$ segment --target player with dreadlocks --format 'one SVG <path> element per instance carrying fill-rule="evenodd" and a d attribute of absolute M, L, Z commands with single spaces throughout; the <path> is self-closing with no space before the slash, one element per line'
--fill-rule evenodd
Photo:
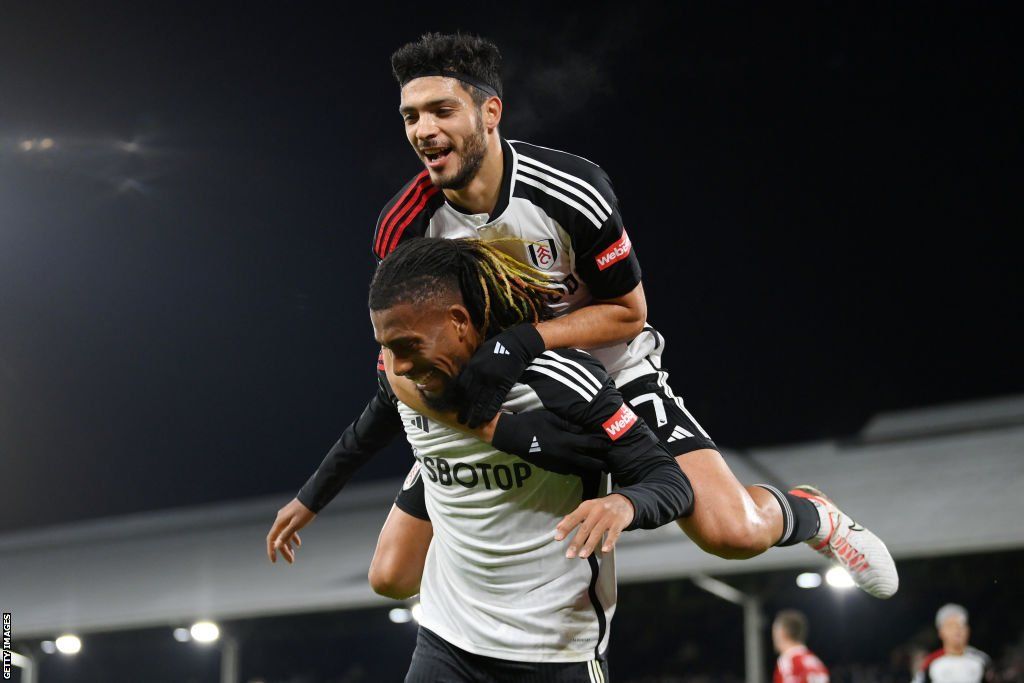
<path fill-rule="evenodd" d="M 372 450 L 403 429 L 418 463 L 410 482 L 418 485 L 435 532 L 422 576 L 420 630 L 407 681 L 605 681 L 608 628 L 615 607 L 614 546 L 622 530 L 658 527 L 688 513 L 693 500 L 689 484 L 667 450 L 629 408 L 599 362 L 583 351 L 563 350 L 542 352 L 513 385 L 498 416 L 478 432 L 448 426 L 442 414 L 458 408 L 458 375 L 484 341 L 518 325 L 532 325 L 550 317 L 551 288 L 540 274 L 482 241 L 426 239 L 405 243 L 379 265 L 370 287 L 369 308 L 376 339 L 384 348 L 377 407 L 375 442 L 365 441 L 359 420 L 351 428 L 355 446 Z M 538 467 L 552 451 L 571 458 L 557 457 L 553 469 Z M 576 529 L 571 545 L 579 550 L 567 554 L 560 542 Z M 602 468 L 610 471 L 618 486 L 613 494 Z"/>
<path fill-rule="evenodd" d="M 557 291 L 542 273 L 516 260 L 496 247 L 504 243 L 523 243 L 519 240 L 505 238 L 487 243 L 479 240 L 461 240 L 453 242 L 454 249 L 439 248 L 434 243 L 425 248 L 405 250 L 386 266 L 382 266 L 375 275 L 370 304 L 373 311 L 383 307 L 374 305 L 374 298 L 390 300 L 408 296 L 407 288 L 418 286 L 418 281 L 430 282 L 437 281 L 434 273 L 452 270 L 458 274 L 460 287 L 469 295 L 466 303 L 485 340 L 517 324 L 538 322 L 554 317 L 548 304 Z M 491 306 L 491 298 L 495 297 L 495 306 Z"/>

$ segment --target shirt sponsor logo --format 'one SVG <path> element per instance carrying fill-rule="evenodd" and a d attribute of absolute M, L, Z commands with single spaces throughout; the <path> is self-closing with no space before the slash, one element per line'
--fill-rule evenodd
<path fill-rule="evenodd" d="M 523 488 L 525 481 L 532 475 L 532 468 L 526 462 L 516 462 L 511 465 L 483 463 L 469 464 L 460 462 L 453 465 L 445 458 L 424 456 L 421 461 L 429 481 L 445 486 L 455 485 L 467 488 L 482 486 L 488 490 L 497 489 L 508 491 L 514 488 Z"/>
<path fill-rule="evenodd" d="M 624 231 L 621 238 L 595 257 L 595 260 L 599 270 L 602 271 L 619 261 L 625 259 L 631 253 L 631 242 L 626 232 Z"/>
<path fill-rule="evenodd" d="M 528 245 L 528 252 L 531 261 L 536 268 L 543 270 L 550 270 L 557 260 L 558 252 L 553 238 L 549 238 L 542 240 L 533 242 Z"/>
<path fill-rule="evenodd" d="M 628 432 L 637 421 L 637 417 L 627 404 L 623 404 L 617 412 L 602 425 L 611 440 L 615 441 Z"/>

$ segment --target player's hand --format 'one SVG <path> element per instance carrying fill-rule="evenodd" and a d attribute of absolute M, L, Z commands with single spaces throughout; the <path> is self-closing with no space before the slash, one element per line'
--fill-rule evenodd
<path fill-rule="evenodd" d="M 271 563 L 276 563 L 278 550 L 290 565 L 295 562 L 295 553 L 302 544 L 298 531 L 305 527 L 317 516 L 296 498 L 295 498 L 278 511 L 276 519 L 267 537 L 267 554 Z"/>
<path fill-rule="evenodd" d="M 634 515 L 634 509 L 631 501 L 625 496 L 614 493 L 604 497 L 583 501 L 573 512 L 566 516 L 556 527 L 555 540 L 560 541 L 567 537 L 573 530 L 579 527 L 569 544 L 566 554 L 567 559 L 577 557 L 584 559 L 591 555 L 604 538 L 601 550 L 606 553 L 613 549 L 622 531 L 632 523 Z"/>
<path fill-rule="evenodd" d="M 513 327 L 484 342 L 476 351 L 458 377 L 458 388 L 464 399 L 458 413 L 458 421 L 473 429 L 491 420 L 497 413 L 511 388 L 531 361 L 545 350 L 545 344 L 540 334 L 532 324 L 524 323 Z"/>
<path fill-rule="evenodd" d="M 607 467 L 604 457 L 610 447 L 610 441 L 604 433 L 588 432 L 548 411 L 541 409 L 515 414 L 503 413 L 499 415 L 490 442 L 497 449 L 520 457 L 528 462 L 551 472 L 577 475 L 589 472 L 599 472 Z"/>

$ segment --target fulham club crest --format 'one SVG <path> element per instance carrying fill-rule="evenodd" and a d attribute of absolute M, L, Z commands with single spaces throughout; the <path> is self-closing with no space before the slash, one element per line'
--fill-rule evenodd
<path fill-rule="evenodd" d="M 541 240 L 528 243 L 528 249 L 530 260 L 536 268 L 547 271 L 553 267 L 557 259 L 558 254 L 554 238 Z"/>

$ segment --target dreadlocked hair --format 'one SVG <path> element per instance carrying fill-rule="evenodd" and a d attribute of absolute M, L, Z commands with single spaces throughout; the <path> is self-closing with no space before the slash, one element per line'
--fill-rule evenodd
<path fill-rule="evenodd" d="M 522 245 L 528 242 L 512 238 L 485 241 L 477 239 L 418 238 L 403 243 L 378 265 L 370 285 L 369 308 L 376 312 L 404 303 L 417 304 L 458 292 L 475 325 L 485 340 L 519 323 L 535 323 L 554 317 L 548 302 L 561 293 L 545 274 L 520 262 L 499 249 L 497 245 L 512 242 Z"/>

